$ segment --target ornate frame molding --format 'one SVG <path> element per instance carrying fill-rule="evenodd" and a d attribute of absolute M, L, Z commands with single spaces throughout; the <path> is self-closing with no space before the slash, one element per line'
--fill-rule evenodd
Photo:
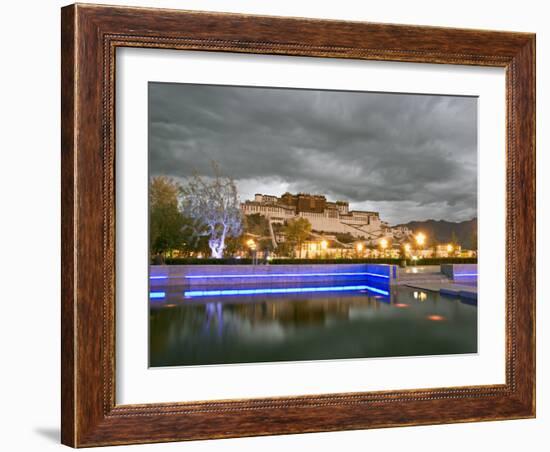
<path fill-rule="evenodd" d="M 254 16 L 85 5 L 77 4 L 62 8 L 62 432 L 62 442 L 73 447 L 321 431 L 534 417 L 535 409 L 535 38 L 532 34 Z M 115 104 L 115 68 L 117 47 L 140 47 L 290 55 L 505 67 L 506 71 L 507 136 L 506 273 L 506 384 L 498 385 L 320 395 L 310 396 L 120 406 L 115 404 Z"/>

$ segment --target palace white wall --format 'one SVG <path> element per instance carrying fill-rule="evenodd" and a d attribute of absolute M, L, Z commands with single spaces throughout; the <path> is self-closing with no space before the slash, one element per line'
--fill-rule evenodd
<path fill-rule="evenodd" d="M 387 234 L 382 234 L 381 228 L 383 224 L 377 215 L 353 214 L 337 218 L 329 216 L 326 209 L 324 213 L 310 212 L 301 212 L 297 215 L 290 209 L 272 205 L 264 205 L 253 203 L 241 203 L 241 211 L 246 215 L 259 214 L 271 220 L 287 220 L 300 217 L 305 218 L 309 221 L 314 231 L 321 231 L 329 233 L 349 233 L 356 237 L 365 236 L 370 239 L 384 235 L 388 237 L 400 238 L 408 232 L 403 227 L 387 231 Z M 257 198 L 256 201 L 261 203 L 261 198 Z"/>
<path fill-rule="evenodd" d="M 2 10 L 3 23 L 1 28 L 2 66 L 0 73 L 2 93 L 2 139 L 0 191 L 2 197 L 1 236 L 2 325 L 0 329 L 2 349 L 2 368 L 0 390 L 2 429 L 0 449 L 11 451 L 33 451 L 68 450 L 59 445 L 59 299 L 60 295 L 59 236 L 59 190 L 59 7 L 69 2 L 57 1 L 29 0 L 4 2 Z M 460 452 L 485 448 L 502 452 L 525 450 L 536 452 L 547 450 L 550 426 L 549 327 L 550 313 L 545 277 L 550 268 L 546 257 L 550 248 L 550 217 L 548 203 L 550 196 L 550 178 L 539 177 L 538 188 L 538 275 L 538 415 L 536 420 L 512 421 L 269 437 L 122 447 L 118 447 L 113 451 L 256 451 L 305 450 L 328 451 L 400 450 L 428 452 Z M 546 2 L 534 0 L 496 1 L 465 0 L 450 6 L 435 0 L 427 1 L 359 2 L 352 0 L 329 1 L 189 0 L 110 0 L 119 4 L 357 20 L 511 30 L 537 32 L 538 128 L 538 168 L 550 168 L 550 154 L 550 132 L 547 126 L 550 122 L 550 34 Z"/>

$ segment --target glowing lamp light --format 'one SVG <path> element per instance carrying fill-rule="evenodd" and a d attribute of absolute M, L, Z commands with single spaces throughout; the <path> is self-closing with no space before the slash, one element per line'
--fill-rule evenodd
<path fill-rule="evenodd" d="M 394 304 L 395 307 L 400 308 L 407 308 L 411 307 L 407 304 L 403 303 L 398 303 Z"/>
<path fill-rule="evenodd" d="M 365 246 L 361 243 L 357 243 L 356 248 L 357 251 L 359 252 L 363 251 L 364 247 Z"/>
<path fill-rule="evenodd" d="M 440 315 L 430 315 L 426 317 L 428 318 L 427 319 L 431 321 L 442 321 L 446 320 L 445 317 L 444 317 Z"/>
<path fill-rule="evenodd" d="M 322 240 L 320 243 L 321 249 L 326 250 L 328 246 L 328 242 L 326 240 Z"/>
<path fill-rule="evenodd" d="M 382 249 L 386 249 L 388 245 L 388 240 L 384 238 L 382 238 L 379 243 L 379 244 Z"/>
<path fill-rule="evenodd" d="M 246 244 L 251 250 L 255 250 L 256 248 L 256 244 L 254 240 L 252 239 L 248 239 L 250 240 L 247 240 Z"/>
<path fill-rule="evenodd" d="M 415 237 L 415 239 L 417 243 L 419 246 L 423 246 L 424 245 L 426 241 L 426 237 L 425 234 L 421 233 L 418 233 Z"/>
<path fill-rule="evenodd" d="M 404 245 L 404 248 L 406 252 L 410 252 L 411 250 L 411 245 L 407 243 L 407 244 Z"/>
<path fill-rule="evenodd" d="M 418 300 L 421 301 L 425 301 L 427 298 L 427 293 L 422 291 L 414 291 L 413 294 L 413 298 Z"/>
<path fill-rule="evenodd" d="M 453 245 L 452 244 L 448 244 L 447 247 L 447 252 L 452 253 L 454 249 Z"/>

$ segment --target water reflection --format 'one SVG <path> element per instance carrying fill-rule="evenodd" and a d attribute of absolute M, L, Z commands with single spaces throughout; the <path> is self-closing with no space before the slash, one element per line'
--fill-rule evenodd
<path fill-rule="evenodd" d="M 422 296 L 411 289 L 401 287 L 390 290 L 387 297 L 365 289 L 360 290 L 311 293 L 273 293 L 228 296 L 224 295 L 185 298 L 181 289 L 165 288 L 166 296 L 159 300 L 150 300 L 150 366 L 162 366 L 304 360 L 422 355 L 433 354 L 470 353 L 477 351 L 477 306 L 463 303 L 457 298 L 452 298 L 429 292 L 421 292 Z"/>
<path fill-rule="evenodd" d="M 216 332 L 218 337 L 222 337 L 223 327 L 223 308 L 221 302 L 208 302 L 205 306 L 204 324 L 202 330 L 204 334 L 209 334 L 211 328 L 211 324 L 216 326 Z"/>

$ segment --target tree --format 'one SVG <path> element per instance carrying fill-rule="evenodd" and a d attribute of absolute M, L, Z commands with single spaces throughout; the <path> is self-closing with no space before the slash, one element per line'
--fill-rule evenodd
<path fill-rule="evenodd" d="M 225 243 L 225 251 L 228 255 L 233 256 L 237 254 L 244 253 L 248 251 L 249 249 L 246 245 L 244 238 L 242 235 L 235 237 L 227 237 Z"/>
<path fill-rule="evenodd" d="M 150 180 L 149 197 L 149 206 L 150 210 L 149 223 L 150 231 L 149 235 L 150 241 L 150 251 L 154 254 L 163 254 L 182 247 L 184 243 L 184 235 L 183 231 L 184 223 L 184 219 L 178 207 L 178 199 L 180 188 L 179 184 L 169 177 L 163 176 L 155 177 Z"/>
<path fill-rule="evenodd" d="M 407 243 L 400 243 L 399 248 L 399 255 L 401 259 L 407 259 L 407 257 L 410 257 L 411 245 Z"/>
<path fill-rule="evenodd" d="M 285 241 L 297 248 L 299 253 L 301 251 L 302 243 L 308 238 L 312 228 L 311 223 L 305 218 L 300 217 L 300 218 L 288 220 L 285 224 L 284 229 Z"/>
<path fill-rule="evenodd" d="M 478 245 L 478 239 L 477 228 L 475 228 L 472 230 L 471 237 L 471 244 L 470 242 L 471 249 L 477 251 Z"/>
<path fill-rule="evenodd" d="M 293 245 L 286 241 L 284 241 L 277 244 L 276 252 L 277 256 L 284 257 L 293 257 L 294 249 Z"/>
<path fill-rule="evenodd" d="M 246 216 L 244 220 L 244 230 L 248 233 L 261 236 L 270 236 L 269 222 L 266 217 L 258 213 L 254 213 Z"/>
<path fill-rule="evenodd" d="M 202 236 L 195 233 L 195 221 L 182 215 L 184 220 L 183 232 L 184 240 L 183 246 L 181 249 L 187 256 L 191 255 L 195 255 L 198 253 L 204 255 L 208 255 L 210 251 L 208 243 L 208 239 L 206 236 Z"/>
<path fill-rule="evenodd" d="M 194 234 L 208 237 L 208 243 L 212 257 L 217 258 L 223 257 L 226 239 L 230 237 L 238 237 L 242 231 L 242 217 L 236 185 L 233 179 L 221 175 L 219 167 L 216 163 L 212 161 L 212 167 L 214 175 L 212 178 L 203 177 L 196 174 L 190 178 L 186 185 L 181 188 L 181 207 L 184 215 L 192 220 Z"/>
<path fill-rule="evenodd" d="M 454 230 L 452 230 L 451 235 L 450 244 L 454 247 L 456 248 L 459 244 L 458 242 L 458 238 Z"/>
<path fill-rule="evenodd" d="M 347 232 L 345 233 L 336 233 L 335 236 L 338 241 L 345 244 L 353 243 L 353 242 L 358 239 L 351 234 L 352 233 Z"/>

